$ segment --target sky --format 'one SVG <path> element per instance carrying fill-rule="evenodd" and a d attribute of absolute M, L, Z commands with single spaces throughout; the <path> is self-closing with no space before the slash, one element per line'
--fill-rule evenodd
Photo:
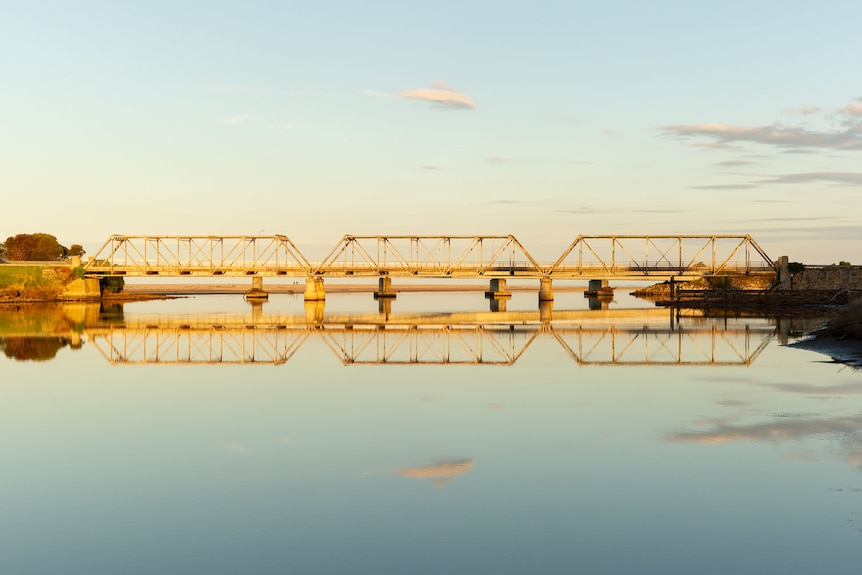
<path fill-rule="evenodd" d="M 858 0 L 693 2 L 689 1 L 365 1 L 43 1 L 0 0 L 0 236 L 40 232 L 54 234 L 64 246 L 80 242 L 91 255 L 111 235 L 286 235 L 298 246 L 334 246 L 343 235 L 515 235 L 529 251 L 561 253 L 577 235 L 644 234 L 749 234 L 774 259 L 781 255 L 810 264 L 862 263 L 862 32 L 862 4 Z"/>

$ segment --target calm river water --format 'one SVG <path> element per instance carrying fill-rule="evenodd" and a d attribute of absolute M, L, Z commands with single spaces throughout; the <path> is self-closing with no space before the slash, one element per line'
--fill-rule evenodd
<path fill-rule="evenodd" d="M 862 373 L 830 362 L 828 357 L 784 345 L 812 326 L 757 318 L 675 317 L 623 296 L 604 311 L 589 311 L 582 294 L 559 292 L 553 309 L 539 314 L 534 293 L 516 293 L 504 312 L 491 313 L 481 294 L 402 294 L 382 313 L 370 294 L 331 294 L 323 310 L 292 296 L 276 296 L 255 309 L 235 295 L 128 304 L 104 310 L 81 305 L 0 312 L 0 574 L 202 574 L 749 573 L 852 573 L 862 557 Z"/>

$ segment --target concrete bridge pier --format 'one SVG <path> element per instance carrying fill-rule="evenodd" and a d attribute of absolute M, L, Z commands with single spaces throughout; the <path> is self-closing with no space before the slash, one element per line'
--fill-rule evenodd
<path fill-rule="evenodd" d="M 321 301 L 325 300 L 324 280 L 321 278 L 306 278 L 306 286 L 304 294 L 304 301 Z"/>
<path fill-rule="evenodd" d="M 792 277 L 789 271 L 789 256 L 780 256 L 775 263 L 775 265 L 777 276 L 777 284 L 783 289 L 792 289 Z"/>
<path fill-rule="evenodd" d="M 588 288 L 585 292 L 585 297 L 591 297 L 607 295 L 613 296 L 613 288 L 609 287 L 608 280 L 589 280 L 588 284 Z"/>
<path fill-rule="evenodd" d="M 540 279 L 539 295 L 538 293 L 539 302 L 553 301 L 554 295 L 551 278 L 544 277 Z"/>
<path fill-rule="evenodd" d="M 378 290 L 374 292 L 374 298 L 377 299 L 391 298 L 395 298 L 397 294 L 392 288 L 392 281 L 390 277 L 380 277 L 378 284 Z"/>
<path fill-rule="evenodd" d="M 494 299 L 511 298 L 512 294 L 507 288 L 506 279 L 491 279 L 490 282 L 489 290 L 484 293 L 486 298 Z"/>
<path fill-rule="evenodd" d="M 244 294 L 247 300 L 263 301 L 268 299 L 268 293 L 263 288 L 263 278 L 259 276 L 252 277 L 252 288 Z"/>
<path fill-rule="evenodd" d="M 491 312 L 506 312 L 508 298 L 497 298 L 491 297 L 489 300 Z"/>

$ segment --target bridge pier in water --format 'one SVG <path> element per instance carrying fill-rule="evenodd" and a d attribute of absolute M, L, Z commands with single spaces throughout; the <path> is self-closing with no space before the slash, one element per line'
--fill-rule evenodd
<path fill-rule="evenodd" d="M 263 288 L 263 278 L 259 276 L 254 276 L 252 279 L 252 288 L 244 294 L 245 298 L 248 300 L 252 300 L 260 302 L 268 299 L 268 293 Z"/>
<path fill-rule="evenodd" d="M 304 296 L 304 301 L 321 301 L 325 300 L 324 280 L 321 278 L 307 278 Z"/>
<path fill-rule="evenodd" d="M 512 297 L 512 293 L 507 290 L 506 279 L 491 279 L 490 282 L 489 290 L 485 292 L 485 297 L 491 299 L 507 299 Z"/>
<path fill-rule="evenodd" d="M 392 281 L 390 277 L 380 277 L 378 284 L 378 290 L 374 292 L 374 299 L 382 299 L 395 298 L 397 294 L 392 288 Z"/>
<path fill-rule="evenodd" d="M 551 278 L 545 277 L 540 278 L 540 284 L 538 298 L 540 303 L 543 302 L 553 301 L 554 295 Z"/>

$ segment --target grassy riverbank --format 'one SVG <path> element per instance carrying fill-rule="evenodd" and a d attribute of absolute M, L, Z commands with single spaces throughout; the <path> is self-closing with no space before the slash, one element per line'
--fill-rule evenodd
<path fill-rule="evenodd" d="M 58 298 L 66 285 L 77 277 L 74 269 L 70 267 L 54 267 L 22 266 L 10 264 L 1 264 L 0 269 L 0 302 L 52 301 Z"/>

